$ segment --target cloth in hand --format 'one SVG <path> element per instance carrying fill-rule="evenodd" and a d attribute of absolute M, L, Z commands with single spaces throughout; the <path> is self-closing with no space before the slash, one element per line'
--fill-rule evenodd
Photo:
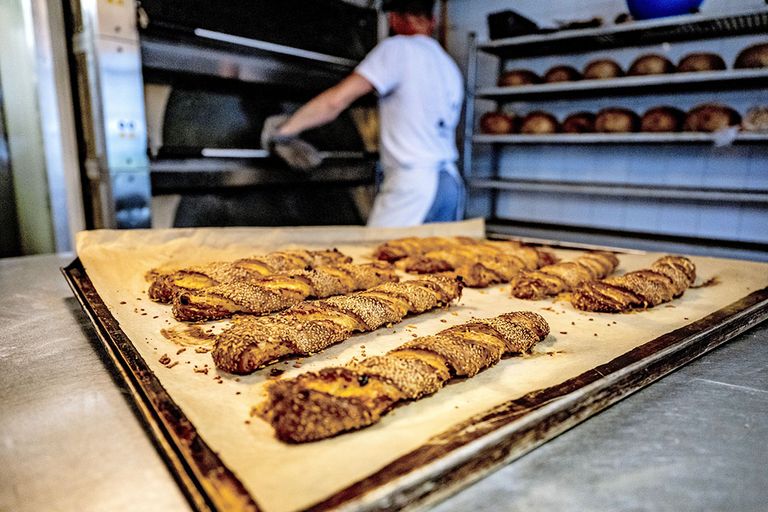
<path fill-rule="evenodd" d="M 266 149 L 277 155 L 288 164 L 291 168 L 304 171 L 315 169 L 322 163 L 323 158 L 314 146 L 296 136 L 284 136 L 277 133 L 279 129 L 288 119 L 289 115 L 276 115 L 266 119 L 262 130 L 261 139 L 262 148 Z"/>

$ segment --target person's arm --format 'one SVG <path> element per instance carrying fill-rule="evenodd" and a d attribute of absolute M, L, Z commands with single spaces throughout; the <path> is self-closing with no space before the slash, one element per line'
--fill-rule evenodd
<path fill-rule="evenodd" d="M 337 118 L 339 114 L 352 104 L 357 99 L 373 91 L 373 86 L 368 80 L 358 73 L 353 73 L 338 84 L 325 91 L 304 105 L 279 128 L 277 135 L 292 136 L 297 135 L 306 130 L 329 123 Z"/>

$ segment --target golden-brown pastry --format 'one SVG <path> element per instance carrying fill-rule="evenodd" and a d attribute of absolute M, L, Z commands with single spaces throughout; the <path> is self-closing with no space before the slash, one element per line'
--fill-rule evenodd
<path fill-rule="evenodd" d="M 675 67 L 673 63 L 663 56 L 655 54 L 651 54 L 647 55 L 644 55 L 636 59 L 631 65 L 628 71 L 628 75 L 633 76 L 653 75 L 671 73 L 675 72 Z"/>
<path fill-rule="evenodd" d="M 608 59 L 601 59 L 590 62 L 585 68 L 583 74 L 584 79 L 610 79 L 624 76 L 624 72 L 620 66 L 615 61 Z"/>
<path fill-rule="evenodd" d="M 520 133 L 525 134 L 551 134 L 559 132 L 559 124 L 555 116 L 549 113 L 541 111 L 534 111 L 525 116 L 521 124 Z"/>
<path fill-rule="evenodd" d="M 512 295 L 517 298 L 538 300 L 572 290 L 586 282 L 604 278 L 613 272 L 618 264 L 618 260 L 614 254 L 605 252 L 595 252 L 583 255 L 572 261 L 561 262 L 543 267 L 537 270 L 522 272 L 513 280 L 512 289 Z"/>
<path fill-rule="evenodd" d="M 514 117 L 503 112 L 487 112 L 481 116 L 479 121 L 481 133 L 488 134 L 507 134 L 515 132 L 515 119 Z"/>
<path fill-rule="evenodd" d="M 420 256 L 428 252 L 440 250 L 449 250 L 459 246 L 486 244 L 487 241 L 464 236 L 448 237 L 436 237 L 409 237 L 391 240 L 381 244 L 374 249 L 373 257 L 376 259 L 393 262 L 408 257 Z"/>
<path fill-rule="evenodd" d="M 684 130 L 695 132 L 713 132 L 741 124 L 741 118 L 740 114 L 730 107 L 723 105 L 712 103 L 697 106 L 689 111 L 684 122 Z"/>
<path fill-rule="evenodd" d="M 742 124 L 744 130 L 752 132 L 768 132 L 768 106 L 763 106 L 759 107 L 754 107 L 748 110 Z"/>
<path fill-rule="evenodd" d="M 321 265 L 331 265 L 352 262 L 351 258 L 334 249 L 317 251 L 299 250 L 278 251 L 264 255 L 240 259 L 233 262 L 214 262 L 208 264 L 173 270 L 153 269 L 147 273 L 146 278 L 151 283 L 148 292 L 150 300 L 166 303 L 171 302 L 177 293 L 184 290 L 200 290 L 223 283 L 253 279 L 260 279 L 268 275 L 281 271 L 305 269 Z"/>
<path fill-rule="evenodd" d="M 641 132 L 678 132 L 682 130 L 683 125 L 685 118 L 685 113 L 677 108 L 666 106 L 660 106 L 649 109 L 641 118 Z"/>
<path fill-rule="evenodd" d="M 219 369 L 236 374 L 247 374 L 287 356 L 312 354 L 347 339 L 357 332 L 372 331 L 384 325 L 399 323 L 407 314 L 417 314 L 446 305 L 460 297 L 463 286 L 459 278 L 446 276 L 426 276 L 421 278 L 397 283 L 386 283 L 362 292 L 315 301 L 303 302 L 283 312 L 263 317 L 244 315 L 235 316 L 230 327 L 217 336 L 212 354 L 214 362 Z"/>
<path fill-rule="evenodd" d="M 740 52 L 735 62 L 734 67 L 737 68 L 761 68 L 768 67 L 768 43 L 752 45 Z"/>
<path fill-rule="evenodd" d="M 562 131 L 565 133 L 575 134 L 580 133 L 593 133 L 595 130 L 595 114 L 588 112 L 578 112 L 567 116 L 562 125 Z"/>
<path fill-rule="evenodd" d="M 682 58 L 679 62 L 677 72 L 699 72 L 721 70 L 725 70 L 726 66 L 725 62 L 721 56 L 713 53 L 691 53 Z"/>
<path fill-rule="evenodd" d="M 303 443 L 331 437 L 346 431 L 355 430 L 374 424 L 398 403 L 407 400 L 415 400 L 438 391 L 453 377 L 472 377 L 482 370 L 498 363 L 503 355 L 528 352 L 549 334 L 549 326 L 541 316 L 532 312 L 513 312 L 486 319 L 479 319 L 444 330 L 434 335 L 414 339 L 382 356 L 370 357 L 343 367 L 326 368 L 317 372 L 305 373 L 296 378 L 276 381 L 267 388 L 268 398 L 257 407 L 258 414 L 272 425 L 279 440 L 292 443 Z"/>
<path fill-rule="evenodd" d="M 602 133 L 621 133 L 636 132 L 640 124 L 640 120 L 636 113 L 630 110 L 623 108 L 607 108 L 598 112 L 595 122 L 595 131 Z"/>
<path fill-rule="evenodd" d="M 501 87 L 510 87 L 528 85 L 537 84 L 541 83 L 541 79 L 537 74 L 532 71 L 523 69 L 514 69 L 512 70 L 505 71 L 499 76 L 498 85 Z"/>
<path fill-rule="evenodd" d="M 178 321 L 216 320 L 230 317 L 235 313 L 264 314 L 282 310 L 311 298 L 325 298 L 371 288 L 386 282 L 396 282 L 398 279 L 391 265 L 383 262 L 376 262 L 369 264 L 340 264 L 336 266 L 321 266 L 308 270 L 296 270 L 278 273 L 256 280 L 233 281 L 196 291 L 183 291 L 177 294 L 173 302 L 173 314 Z"/>
<path fill-rule="evenodd" d="M 582 76 L 580 72 L 571 66 L 563 65 L 559 65 L 551 68 L 544 74 L 544 82 L 549 83 L 576 81 L 580 80 Z"/>
<path fill-rule="evenodd" d="M 443 272 L 451 272 L 461 277 L 465 286 L 476 288 L 484 288 L 493 284 L 509 282 L 521 271 L 536 269 L 543 265 L 554 263 L 556 259 L 552 253 L 534 247 L 505 242 L 498 242 L 482 245 L 469 246 L 445 250 L 428 252 L 420 256 L 409 257 L 398 262 L 398 266 L 411 273 L 425 274 Z"/>
<path fill-rule="evenodd" d="M 613 313 L 624 312 L 638 308 L 650 308 L 680 296 L 694 283 L 696 274 L 695 265 L 687 258 L 679 256 L 664 256 L 653 263 L 650 268 L 627 273 L 623 275 L 583 284 L 573 294 L 571 301 L 572 305 L 581 310 Z"/>

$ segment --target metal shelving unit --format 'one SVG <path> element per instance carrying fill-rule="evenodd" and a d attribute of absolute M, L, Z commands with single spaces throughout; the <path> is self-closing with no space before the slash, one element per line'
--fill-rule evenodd
<path fill-rule="evenodd" d="M 688 15 L 604 28 L 562 31 L 478 43 L 474 34 L 470 34 L 467 73 L 466 119 L 474 120 L 475 99 L 493 100 L 500 106 L 509 102 L 530 100 L 551 101 L 596 97 L 633 95 L 637 96 L 679 90 L 682 85 L 688 91 L 740 89 L 768 89 L 768 69 L 732 69 L 720 71 L 628 77 L 605 80 L 592 80 L 511 87 L 477 87 L 477 54 L 482 52 L 499 57 L 499 71 L 505 69 L 507 60 L 529 57 L 582 53 L 626 47 L 639 47 L 663 43 L 768 33 L 768 8 L 752 12 L 723 16 Z M 730 144 L 745 145 L 767 145 L 768 133 L 741 132 L 728 135 L 705 133 L 607 133 L 527 135 L 520 134 L 498 135 L 474 134 L 474 123 L 466 122 L 464 131 L 463 170 L 471 189 L 491 191 L 489 219 L 497 218 L 498 193 L 502 191 L 529 192 L 669 200 L 768 205 L 768 190 L 748 190 L 636 185 L 621 183 L 590 183 L 574 181 L 559 182 L 528 179 L 502 179 L 498 177 L 500 150 L 509 145 L 611 145 L 666 145 L 685 144 L 725 146 Z M 474 145 L 490 145 L 493 177 L 474 177 L 472 171 Z"/>
<path fill-rule="evenodd" d="M 768 69 L 734 69 L 734 70 L 642 76 L 630 76 L 613 79 L 599 80 L 583 80 L 571 82 L 550 83 L 512 87 L 481 87 L 476 92 L 477 98 L 505 101 L 560 99 L 611 95 L 638 94 L 653 94 L 676 89 L 685 84 L 690 91 L 727 87 L 752 87 L 759 88 L 768 86 Z"/>
<path fill-rule="evenodd" d="M 636 133 L 600 133 L 532 135 L 520 134 L 498 135 L 473 135 L 473 142 L 483 144 L 688 144 L 692 143 L 705 144 L 717 144 L 720 139 L 719 134 L 693 132 L 673 133 L 652 133 L 638 132 Z M 743 132 L 735 134 L 732 143 L 747 144 L 763 144 L 768 142 L 768 133 L 760 133 Z M 726 138 L 727 143 L 732 141 Z"/>
<path fill-rule="evenodd" d="M 630 185 L 622 183 L 593 183 L 514 179 L 475 179 L 470 182 L 474 188 L 496 189 L 514 191 L 550 193 L 558 193 L 638 198 L 647 198 L 671 200 L 685 199 L 691 201 L 717 202 L 724 203 L 736 201 L 744 203 L 768 204 L 768 190 L 761 190 L 757 191 L 740 189 L 719 188 L 677 187 L 646 185 Z"/>
<path fill-rule="evenodd" d="M 481 44 L 477 47 L 483 51 L 504 58 L 578 53 L 631 46 L 641 46 L 667 42 L 724 37 L 736 34 L 742 35 L 768 32 L 768 9 L 724 16 L 688 15 L 636 22 L 604 28 L 568 30 L 545 34 L 538 34 L 497 40 Z"/>

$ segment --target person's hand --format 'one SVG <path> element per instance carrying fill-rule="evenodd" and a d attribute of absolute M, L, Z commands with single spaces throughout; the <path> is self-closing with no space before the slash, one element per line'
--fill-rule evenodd
<path fill-rule="evenodd" d="M 321 164 L 323 159 L 315 147 L 295 135 L 285 135 L 280 133 L 280 128 L 290 117 L 286 115 L 276 115 L 266 119 L 262 130 L 261 139 L 262 148 L 267 150 L 277 155 L 288 164 L 291 168 L 304 171 L 315 169 Z"/>

